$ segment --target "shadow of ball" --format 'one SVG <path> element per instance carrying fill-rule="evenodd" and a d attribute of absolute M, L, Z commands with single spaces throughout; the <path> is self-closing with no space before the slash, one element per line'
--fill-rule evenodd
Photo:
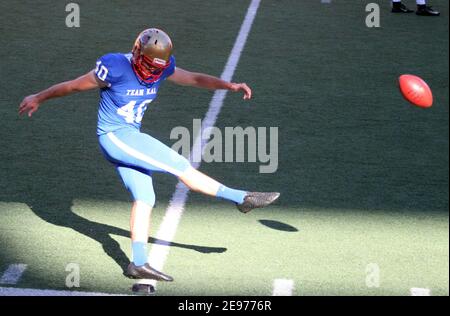
<path fill-rule="evenodd" d="M 265 226 L 276 230 L 288 232 L 298 232 L 299 230 L 295 227 L 288 224 L 273 220 L 267 220 L 263 219 L 258 221 Z"/>

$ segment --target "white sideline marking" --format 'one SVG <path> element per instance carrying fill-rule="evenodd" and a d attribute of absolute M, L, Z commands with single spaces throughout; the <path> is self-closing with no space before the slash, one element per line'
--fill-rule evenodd
<path fill-rule="evenodd" d="M 168 207 L 164 218 L 155 238 L 159 240 L 164 240 L 170 243 L 174 238 L 177 228 L 179 222 L 183 213 L 185 204 L 189 190 L 185 185 L 179 182 L 173 195 Z M 227 81 L 231 81 L 238 63 L 259 6 L 261 0 L 252 0 L 247 11 L 246 15 L 234 44 L 226 65 L 221 75 L 221 79 Z M 210 102 L 209 107 L 202 124 L 202 129 L 214 126 L 223 104 L 227 90 L 216 90 Z M 167 245 L 162 245 L 154 244 L 151 249 L 148 256 L 150 264 L 156 269 L 162 271 L 170 249 Z M 206 140 L 202 142 L 201 131 L 195 141 L 190 156 L 197 155 L 201 155 Z M 152 284 L 156 287 L 156 281 L 152 280 L 139 280 L 140 283 Z M 200 162 L 196 162 L 191 164 L 196 169 L 200 166 Z M 205 134 L 204 139 L 208 139 L 210 135 Z"/>
<path fill-rule="evenodd" d="M 431 290 L 426 288 L 411 288 L 410 290 L 411 296 L 431 296 Z"/>
<path fill-rule="evenodd" d="M 4 284 L 13 285 L 17 284 L 25 270 L 26 270 L 27 266 L 26 264 L 10 264 L 0 279 L 0 284 Z"/>
<path fill-rule="evenodd" d="M 294 286 L 294 281 L 290 279 L 275 279 L 274 281 L 273 292 L 272 296 L 292 296 L 292 294 Z"/>
<path fill-rule="evenodd" d="M 41 289 L 13 288 L 9 287 L 0 287 L 0 296 L 126 296 L 119 294 L 112 294 L 96 292 L 67 291 L 64 291 Z"/>

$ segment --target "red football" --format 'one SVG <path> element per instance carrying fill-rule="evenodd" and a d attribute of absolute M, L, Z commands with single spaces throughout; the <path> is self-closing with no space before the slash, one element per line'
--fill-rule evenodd
<path fill-rule="evenodd" d="M 405 99 L 415 105 L 420 107 L 427 108 L 431 107 L 433 103 L 433 96 L 431 90 L 428 85 L 424 80 L 417 76 L 408 74 L 404 74 L 399 77 L 399 84 L 400 90 Z"/>

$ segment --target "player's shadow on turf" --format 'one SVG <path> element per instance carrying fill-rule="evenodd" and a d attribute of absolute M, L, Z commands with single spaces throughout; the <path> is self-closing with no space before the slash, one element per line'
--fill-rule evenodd
<path fill-rule="evenodd" d="M 119 243 L 110 236 L 113 235 L 121 236 L 129 238 L 130 232 L 124 229 L 106 224 L 95 222 L 78 215 L 72 211 L 72 198 L 68 198 L 64 203 L 60 194 L 58 201 L 51 201 L 51 198 L 42 196 L 38 199 L 33 199 L 33 201 L 28 201 L 28 205 L 35 214 L 43 220 L 51 224 L 72 229 L 79 233 L 88 237 L 98 242 L 102 245 L 104 252 L 110 257 L 125 271 L 130 259 L 122 250 Z M 221 247 L 210 247 L 170 242 L 150 237 L 149 242 L 155 244 L 194 250 L 203 253 L 223 253 L 228 249 Z"/>
<path fill-rule="evenodd" d="M 197 251 L 197 252 L 209 254 L 210 253 L 222 253 L 228 250 L 226 249 L 228 248 L 218 247 L 210 247 L 193 245 L 183 244 L 175 242 L 170 242 L 163 240 L 150 237 L 149 240 L 150 243 L 155 244 L 167 246 L 173 246 L 175 247 L 188 249 Z"/>
<path fill-rule="evenodd" d="M 74 212 L 74 201 L 78 199 L 96 200 L 100 196 L 109 201 L 116 201 L 116 192 L 111 192 L 111 186 L 105 185 L 111 181 L 111 176 L 117 177 L 109 163 L 104 162 L 101 157 L 93 158 L 88 154 L 98 150 L 96 142 L 77 143 L 81 147 L 67 146 L 66 134 L 60 135 L 52 130 L 43 129 L 39 134 L 37 147 L 33 146 L 19 146 L 17 150 L 6 165 L 7 174 L 2 174 L 0 196 L 0 202 L 18 202 L 27 204 L 35 215 L 44 221 L 53 225 L 71 229 L 82 235 L 76 242 L 82 243 L 85 236 L 99 243 L 103 249 L 104 253 L 111 258 L 125 271 L 129 263 L 129 256 L 121 248 L 119 243 L 114 239 L 114 235 L 130 239 L 130 230 L 98 222 L 82 217 Z M 211 253 L 224 253 L 227 248 L 185 244 L 149 238 L 150 243 L 163 245 L 191 250 L 206 254 Z M 68 121 L 64 127 L 69 130 L 83 130 L 78 122 Z M 59 243 L 60 251 L 64 253 L 64 249 L 70 250 L 72 246 L 63 238 Z M 27 133 L 18 136 L 18 144 L 28 143 L 30 139 Z M 130 217 L 129 210 L 124 210 L 123 215 L 126 220 Z M 110 168 L 111 172 L 104 172 L 103 167 Z M 109 210 L 105 207 L 103 211 L 107 214 Z M 20 156 L 24 159 L 15 159 Z M 118 181 L 115 187 L 119 187 Z"/>

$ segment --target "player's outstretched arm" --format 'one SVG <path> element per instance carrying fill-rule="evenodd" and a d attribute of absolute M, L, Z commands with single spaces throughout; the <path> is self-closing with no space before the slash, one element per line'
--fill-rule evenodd
<path fill-rule="evenodd" d="M 40 105 L 47 100 L 52 98 L 61 97 L 77 92 L 85 91 L 96 88 L 101 88 L 107 85 L 96 78 L 94 71 L 91 71 L 73 80 L 68 81 L 53 85 L 49 88 L 35 94 L 25 97 L 21 103 L 19 107 L 19 116 L 27 112 L 29 117 L 31 117 L 33 113 L 37 111 Z"/>
<path fill-rule="evenodd" d="M 208 89 L 212 90 L 223 89 L 230 90 L 234 92 L 242 91 L 244 94 L 243 99 L 250 99 L 252 95 L 252 91 L 251 90 L 246 83 L 233 83 L 227 82 L 219 78 L 205 74 L 192 72 L 177 67 L 172 75 L 167 79 L 177 84 L 182 85 Z"/>

